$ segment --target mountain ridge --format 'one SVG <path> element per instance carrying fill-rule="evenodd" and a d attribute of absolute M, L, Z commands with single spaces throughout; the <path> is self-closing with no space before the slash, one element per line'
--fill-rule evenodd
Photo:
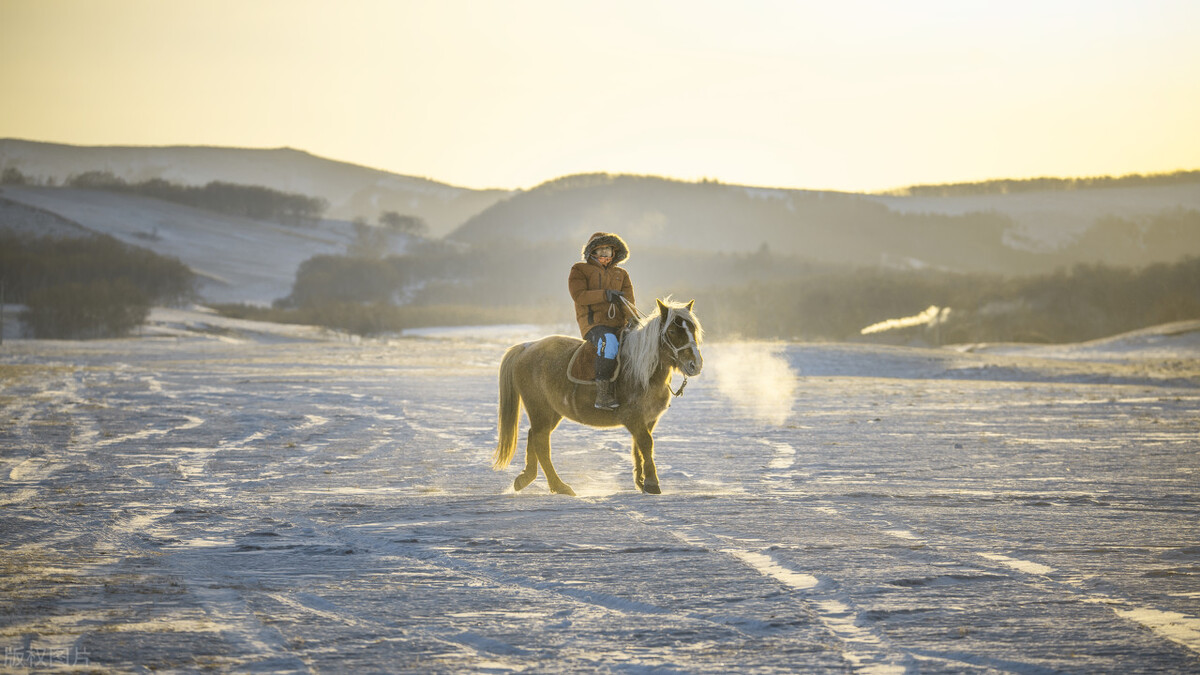
<path fill-rule="evenodd" d="M 562 177 L 508 197 L 466 221 L 447 237 L 470 245 L 515 239 L 538 243 L 578 242 L 598 230 L 618 231 L 645 248 L 747 253 L 766 247 L 775 253 L 828 262 L 1022 274 L 1047 272 L 1059 266 L 1087 262 L 1136 265 L 1173 260 L 1185 254 L 1200 255 L 1200 173 L 1195 181 L 1164 185 L 1099 187 L 1076 190 L 916 197 L 744 186 L 712 182 L 688 182 L 660 177 L 594 173 Z"/>
<path fill-rule="evenodd" d="M 407 176 L 352 163 L 330 159 L 290 147 L 264 149 L 198 145 L 152 146 L 81 146 L 6 138 L 0 140 L 0 171 L 15 169 L 34 182 L 64 184 L 71 176 L 90 171 L 106 171 L 131 183 L 155 179 L 187 185 L 200 185 L 217 181 L 259 186 L 326 199 L 330 204 L 328 217 L 349 220 L 361 218 L 374 222 L 385 210 L 418 217 L 428 225 L 432 236 L 443 236 L 462 222 L 510 193 L 505 190 L 479 190 L 454 186 L 423 177 Z"/>
<path fill-rule="evenodd" d="M 966 188 L 940 195 L 922 189 L 912 196 L 761 187 L 628 174 L 588 173 L 554 178 L 528 190 L 475 190 L 325 158 L 291 147 L 263 149 L 204 146 L 77 146 L 0 138 L 0 170 L 15 169 L 37 182 L 61 181 L 88 170 L 109 171 L 131 182 L 157 178 L 194 184 L 215 180 L 255 185 L 328 199 L 330 220 L 376 219 L 385 210 L 425 220 L 430 236 L 478 246 L 498 241 L 547 245 L 573 259 L 582 240 L 597 230 L 619 231 L 631 241 L 635 253 L 676 256 L 687 251 L 745 253 L 764 250 L 783 256 L 842 264 L 1012 274 L 1042 273 L 1083 262 L 1135 266 L 1172 261 L 1187 255 L 1200 255 L 1200 172 L 1181 172 L 1169 181 L 1058 179 L 1078 189 L 1016 190 Z M 88 224 L 81 195 L 43 193 L 22 195 L 20 200 L 61 214 L 102 232 L 116 226 Z M 129 202 L 131 209 L 158 209 L 144 204 Z M 1009 185 L 1015 181 L 997 180 L 990 187 Z M 171 221 L 185 224 L 189 216 Z"/>

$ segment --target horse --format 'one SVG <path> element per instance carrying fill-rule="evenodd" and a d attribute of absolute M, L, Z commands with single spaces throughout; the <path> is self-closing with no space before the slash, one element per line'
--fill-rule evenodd
<path fill-rule="evenodd" d="M 683 392 L 672 392 L 670 385 L 673 372 L 680 370 L 686 378 L 700 374 L 703 362 L 699 346 L 703 338 L 703 328 L 692 311 L 694 300 L 682 304 L 668 299 L 657 299 L 658 312 L 635 319 L 620 346 L 620 366 L 613 390 L 621 406 L 615 409 L 594 408 L 596 385 L 572 383 L 568 377 L 568 364 L 583 340 L 558 334 L 509 347 L 502 359 L 499 374 L 499 405 L 498 442 L 493 458 L 493 469 L 500 471 L 509 465 L 516 449 L 520 411 L 523 403 L 529 422 L 525 469 L 514 479 L 513 490 L 520 491 L 536 479 L 539 463 L 552 493 L 575 495 L 571 487 L 560 478 L 551 461 L 550 435 L 564 418 L 592 427 L 626 427 L 633 439 L 633 471 L 636 488 L 648 494 L 662 494 L 654 461 L 652 432 L 673 397 Z"/>

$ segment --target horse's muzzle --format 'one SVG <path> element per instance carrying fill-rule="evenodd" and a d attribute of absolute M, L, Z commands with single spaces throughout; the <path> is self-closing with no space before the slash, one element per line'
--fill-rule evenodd
<path fill-rule="evenodd" d="M 682 372 L 689 377 L 699 375 L 702 369 L 703 360 L 698 351 L 693 349 L 689 351 L 686 355 L 682 354 L 679 360 L 679 366 Z"/>

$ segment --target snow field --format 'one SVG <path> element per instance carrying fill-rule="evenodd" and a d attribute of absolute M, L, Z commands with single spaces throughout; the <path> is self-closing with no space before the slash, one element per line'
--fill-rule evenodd
<path fill-rule="evenodd" d="M 82 343 L 16 341 L 0 354 L 0 529 L 2 539 L 0 644 L 13 649 L 71 649 L 107 672 L 154 670 L 471 672 L 1193 672 L 1200 664 L 1200 547 L 1197 437 L 1200 401 L 1195 355 L 1183 348 L 1168 366 L 1129 355 L 1101 362 L 847 345 L 708 344 L 705 369 L 667 413 L 654 436 L 664 495 L 652 498 L 634 491 L 628 434 L 563 424 L 553 436 L 555 464 L 582 497 L 551 496 L 542 477 L 520 494 L 510 490 L 515 471 L 491 472 L 498 361 L 512 336 L 429 335 L 385 341 L 337 342 L 308 333 L 188 333 L 175 315 L 175 336 Z"/>

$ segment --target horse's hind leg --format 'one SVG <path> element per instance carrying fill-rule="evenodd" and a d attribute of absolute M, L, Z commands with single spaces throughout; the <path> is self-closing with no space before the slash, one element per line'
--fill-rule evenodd
<path fill-rule="evenodd" d="M 526 462 L 524 470 L 515 478 L 513 487 L 515 491 L 519 491 L 526 487 L 536 479 L 538 471 L 538 460 L 532 443 L 527 441 L 526 454 Z"/>
<path fill-rule="evenodd" d="M 561 420 L 560 416 L 548 417 L 536 420 L 531 419 L 527 452 L 535 453 L 547 480 L 551 492 L 575 496 L 574 490 L 559 477 L 551 461 L 551 453 L 550 436 Z"/>

